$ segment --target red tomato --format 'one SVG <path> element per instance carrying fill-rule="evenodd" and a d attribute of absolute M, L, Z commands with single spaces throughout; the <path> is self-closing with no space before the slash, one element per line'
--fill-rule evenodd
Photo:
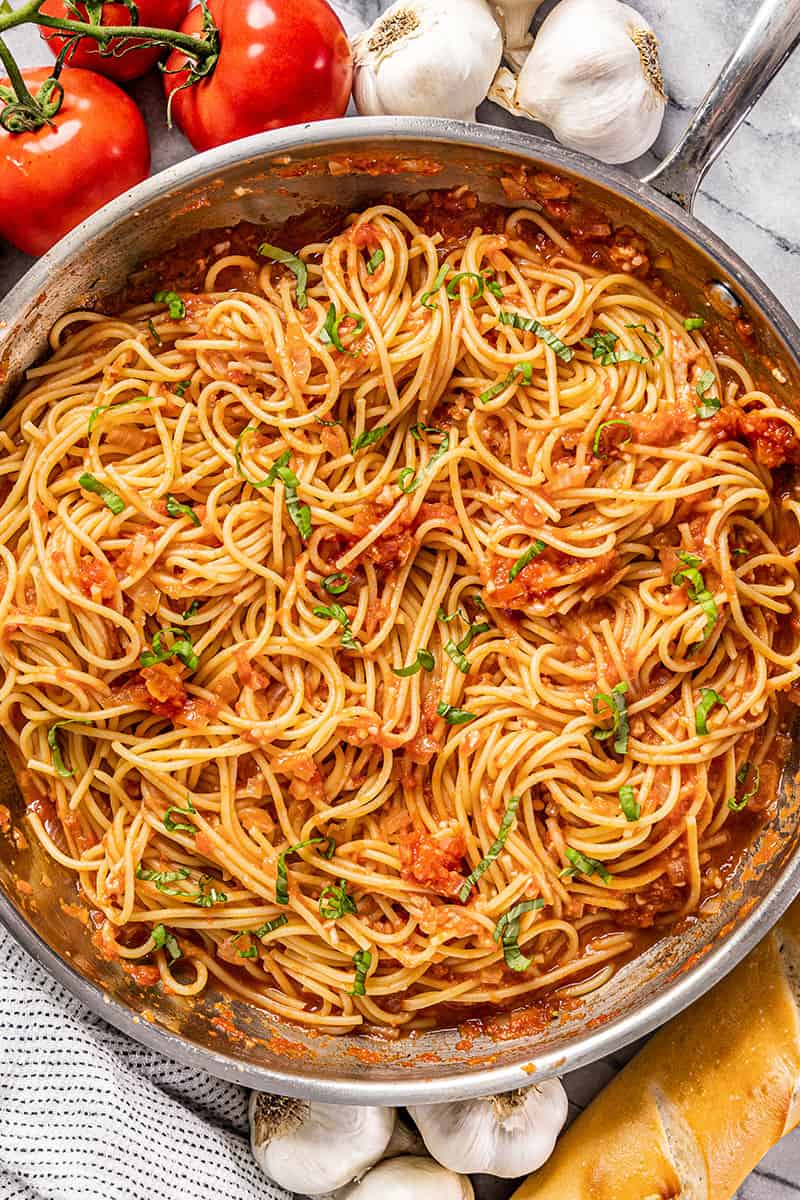
<path fill-rule="evenodd" d="M 347 107 L 352 81 L 352 54 L 341 22 L 325 0 L 210 0 L 209 6 L 221 35 L 221 54 L 212 75 L 181 91 L 176 90 L 185 79 L 185 56 L 178 51 L 171 53 L 163 81 L 168 97 L 173 92 L 172 115 L 195 148 L 201 150 L 274 128 L 341 116 Z M 183 32 L 198 33 L 202 24 L 201 9 L 194 8 L 180 27 Z"/>
<path fill-rule="evenodd" d="M 0 235 L 28 254 L 39 255 L 98 208 L 149 175 L 150 151 L 146 126 L 137 106 L 116 84 L 92 72 L 66 67 L 60 77 L 65 92 L 62 106 L 50 124 L 31 132 L 13 134 L 0 127 Z M 23 77 L 33 94 L 50 73 L 47 67 L 23 71 Z"/>
<path fill-rule="evenodd" d="M 138 78 L 147 72 L 165 52 L 163 46 L 131 50 L 120 56 L 100 54 L 97 41 L 90 37 L 84 37 L 76 44 L 66 60 L 69 66 L 94 70 L 112 79 L 123 82 Z M 176 29 L 188 11 L 190 0 L 137 0 L 138 22 L 139 26 L 156 26 L 162 28 Z M 104 3 L 100 24 L 108 26 L 130 26 L 130 10 L 123 3 Z M 45 15 L 62 19 L 76 19 L 66 0 L 46 0 L 39 11 Z M 44 27 L 40 27 L 40 34 L 54 55 L 58 55 L 69 38 Z M 86 19 L 86 5 L 78 5 L 81 19 Z"/>

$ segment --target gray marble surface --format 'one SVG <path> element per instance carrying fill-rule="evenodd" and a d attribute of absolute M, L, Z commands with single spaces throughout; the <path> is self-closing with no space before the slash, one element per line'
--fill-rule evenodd
<path fill-rule="evenodd" d="M 765 95 L 705 179 L 695 213 L 751 264 L 796 318 L 800 319 L 800 120 L 800 50 Z M 650 21 L 660 38 L 664 73 L 671 102 L 654 152 L 658 158 L 674 143 L 692 111 L 743 32 L 757 6 L 754 0 L 633 0 L 636 6 Z M 738 1191 L 737 1200 L 800 1200 L 800 1129 L 777 1145 Z M 168 131 L 164 124 L 160 85 L 155 78 L 136 83 L 131 90 L 146 112 L 151 132 L 154 172 L 190 154 L 192 149 L 177 130 Z M 630 1054 L 616 1055 L 566 1078 L 573 1117 L 620 1067 Z M 333 0 L 351 33 L 369 23 L 387 5 L 381 0 Z M 34 31 L 20 29 L 8 39 L 24 65 L 48 62 L 48 56 Z M 0 291 L 8 289 L 30 263 L 29 259 L 0 242 Z M 542 126 L 517 122 L 491 103 L 480 108 L 479 118 L 491 124 L 515 125 L 546 135 Z M 482 1200 L 500 1200 L 510 1189 L 499 1181 L 480 1180 L 477 1191 Z M 631 168 L 643 173 L 652 156 Z M 547 0 L 537 19 L 541 19 L 553 5 Z"/>

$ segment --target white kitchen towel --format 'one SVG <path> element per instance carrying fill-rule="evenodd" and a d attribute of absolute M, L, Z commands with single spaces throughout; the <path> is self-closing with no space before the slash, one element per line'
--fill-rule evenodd
<path fill-rule="evenodd" d="M 88 1011 L 53 979 L 6 932 L 0 929 L 0 1200 L 151 1200 L 157 1196 L 185 1200 L 288 1200 L 288 1194 L 266 1180 L 251 1157 L 247 1135 L 247 1091 L 166 1058 L 135 1043 Z"/>

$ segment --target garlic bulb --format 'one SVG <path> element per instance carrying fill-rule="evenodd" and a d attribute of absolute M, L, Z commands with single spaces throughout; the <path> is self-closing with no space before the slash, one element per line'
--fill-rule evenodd
<path fill-rule="evenodd" d="M 503 34 L 505 57 L 519 68 L 522 64 L 533 41 L 529 31 L 534 15 L 544 0 L 490 0 L 494 12 Z"/>
<path fill-rule="evenodd" d="M 414 1107 L 409 1109 L 429 1152 L 438 1162 L 452 1170 L 465 1173 L 488 1173 L 505 1179 L 527 1174 L 539 1167 L 549 1158 L 567 1115 L 567 1096 L 559 1080 L 551 1079 L 539 1084 L 505 1094 L 469 1101 Z"/>
<path fill-rule="evenodd" d="M 395 1132 L 397 1114 L 394 1108 L 331 1105 L 253 1092 L 250 1103 L 251 1147 L 257 1163 L 268 1177 L 288 1190 L 312 1196 L 320 1195 L 340 1188 L 357 1178 L 382 1158 Z"/>
<path fill-rule="evenodd" d="M 484 98 L 501 60 L 503 38 L 485 0 L 396 0 L 376 22 L 354 40 L 354 98 L 360 114 L 436 116 L 474 120 L 476 107 Z"/>
<path fill-rule="evenodd" d="M 426 1157 L 402 1157 L 384 1161 L 374 1168 L 358 1183 L 345 1190 L 337 1200 L 474 1200 L 474 1193 L 469 1179 L 445 1168 Z"/>
<path fill-rule="evenodd" d="M 528 116 L 547 125 L 560 143 L 609 163 L 628 162 L 647 151 L 658 135 L 666 104 L 656 36 L 646 21 L 632 7 L 617 0 L 562 0 L 545 19 L 517 79 L 506 69 L 499 70 L 488 97 L 516 115 Z"/>

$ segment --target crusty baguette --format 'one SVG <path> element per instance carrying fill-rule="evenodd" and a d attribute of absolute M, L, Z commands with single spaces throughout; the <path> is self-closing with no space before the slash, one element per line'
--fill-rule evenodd
<path fill-rule="evenodd" d="M 728 1200 L 769 1148 L 800 1121 L 800 900 L 745 960 L 706 996 L 666 1025 L 597 1097 L 560 1140 L 549 1162 L 520 1186 L 514 1200 Z"/>

